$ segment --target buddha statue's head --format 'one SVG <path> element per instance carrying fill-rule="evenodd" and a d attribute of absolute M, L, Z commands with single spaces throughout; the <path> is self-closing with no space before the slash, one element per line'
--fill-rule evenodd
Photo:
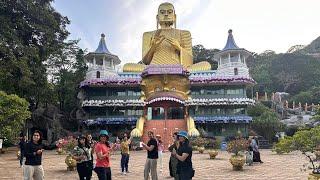
<path fill-rule="evenodd" d="M 158 12 L 157 17 L 156 15 L 157 21 L 157 30 L 159 24 L 161 28 L 170 28 L 173 24 L 175 28 L 176 26 L 176 16 L 175 12 L 174 7 L 171 3 L 166 2 L 159 5 Z"/>

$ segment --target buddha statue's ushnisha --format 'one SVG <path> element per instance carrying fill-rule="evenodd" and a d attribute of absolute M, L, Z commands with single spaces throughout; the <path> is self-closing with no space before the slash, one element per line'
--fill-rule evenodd
<path fill-rule="evenodd" d="M 143 35 L 142 54 L 142 64 L 137 64 L 129 63 L 124 65 L 123 71 L 128 72 L 141 72 L 147 65 L 152 64 L 158 65 L 179 64 L 186 68 L 190 71 L 196 71 L 207 70 L 211 69 L 211 65 L 207 62 L 201 62 L 193 65 L 192 46 L 192 40 L 191 35 L 189 31 L 176 29 L 176 16 L 175 12 L 174 7 L 171 3 L 163 3 L 159 5 L 157 17 L 157 30 L 149 32 L 145 32 Z"/>

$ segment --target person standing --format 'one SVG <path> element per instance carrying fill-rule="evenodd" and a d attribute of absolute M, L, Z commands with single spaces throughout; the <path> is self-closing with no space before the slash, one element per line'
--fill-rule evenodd
<path fill-rule="evenodd" d="M 148 134 L 149 140 L 147 144 L 143 143 L 142 142 L 142 146 L 147 150 L 147 158 L 144 169 L 144 178 L 145 180 L 149 180 L 149 174 L 151 170 L 151 179 L 154 180 L 158 180 L 157 172 L 157 168 L 158 150 L 158 144 L 155 138 L 154 137 L 154 133 L 151 131 L 149 131 Z"/>
<path fill-rule="evenodd" d="M 20 158 L 19 156 L 20 163 L 20 167 L 22 167 L 23 163 L 25 149 L 26 141 L 27 140 L 26 137 L 26 135 L 25 137 L 22 133 L 19 138 L 19 142 L 18 146 L 19 144 L 20 154 Z"/>
<path fill-rule="evenodd" d="M 95 152 L 97 156 L 96 163 L 94 170 L 97 174 L 99 180 L 110 180 L 112 179 L 111 170 L 110 157 L 110 153 L 112 149 L 108 141 L 109 140 L 109 136 L 107 131 L 105 130 L 101 130 L 100 133 L 99 137 L 99 141 L 95 146 Z"/>
<path fill-rule="evenodd" d="M 170 176 L 172 177 L 176 177 L 176 170 L 178 162 L 177 158 L 171 154 L 169 162 L 169 168 Z M 168 149 L 171 153 L 174 149 L 175 151 L 177 150 L 179 146 L 179 142 L 177 134 L 179 133 L 175 132 L 172 137 L 173 139 L 173 143 Z"/>
<path fill-rule="evenodd" d="M 73 160 L 74 158 L 77 162 L 77 169 L 79 177 L 80 180 L 89 180 L 91 179 L 93 166 L 91 157 L 92 151 L 92 149 L 88 143 L 88 141 L 85 136 L 80 136 L 78 139 L 78 144 L 74 149 L 72 155 L 73 153 Z"/>
<path fill-rule="evenodd" d="M 43 180 L 44 178 L 44 171 L 42 165 L 42 154 L 44 149 L 49 150 L 56 148 L 56 145 L 48 146 L 43 145 L 42 142 L 42 135 L 40 131 L 36 130 L 35 130 L 32 137 L 32 140 L 27 143 L 25 147 L 25 152 L 24 154 L 26 158 L 25 164 L 23 169 L 24 179 L 25 180 Z"/>
<path fill-rule="evenodd" d="M 180 145 L 177 151 L 173 150 L 172 153 L 172 155 L 176 157 L 178 159 L 177 170 L 175 179 L 182 180 L 191 180 L 194 175 L 194 171 L 192 165 L 192 149 L 189 144 L 188 135 L 186 131 L 179 131 L 178 136 Z"/>
<path fill-rule="evenodd" d="M 156 135 L 156 138 L 158 142 L 158 157 L 160 169 L 160 172 L 164 171 L 163 170 L 163 165 L 162 161 L 163 159 L 163 155 L 164 145 L 161 139 L 161 136 L 160 135 Z"/>
<path fill-rule="evenodd" d="M 127 134 L 124 134 L 123 140 L 122 140 L 120 148 L 121 150 L 121 166 L 122 174 L 125 175 L 129 172 L 128 169 L 129 158 L 130 150 L 129 146 L 130 146 L 132 139 L 132 137 L 129 138 L 131 139 L 128 139 Z"/>

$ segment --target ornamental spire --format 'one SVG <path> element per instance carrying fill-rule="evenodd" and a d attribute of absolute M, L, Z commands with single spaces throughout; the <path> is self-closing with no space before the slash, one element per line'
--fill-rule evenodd
<path fill-rule="evenodd" d="M 95 53 L 104 53 L 111 54 L 108 49 L 106 45 L 105 38 L 105 33 L 104 35 L 102 32 L 101 37 L 98 47 L 95 51 Z"/>
<path fill-rule="evenodd" d="M 232 29 L 229 29 L 228 32 L 229 33 L 226 45 L 225 46 L 222 51 L 226 50 L 235 49 L 240 49 L 236 44 L 233 37 L 232 33 Z"/>

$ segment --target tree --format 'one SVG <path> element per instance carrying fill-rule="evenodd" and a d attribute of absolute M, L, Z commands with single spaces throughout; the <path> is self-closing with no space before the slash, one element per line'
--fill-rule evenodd
<path fill-rule="evenodd" d="M 52 83 L 54 84 L 54 90 L 59 102 L 60 110 L 67 112 L 71 112 L 75 108 L 77 107 L 77 95 L 79 91 L 79 86 L 80 82 L 84 80 L 87 68 L 84 58 L 84 51 L 79 48 L 77 44 L 80 41 L 76 40 L 73 40 L 66 43 L 61 50 L 57 53 L 51 56 L 46 63 L 51 72 Z"/>
<path fill-rule="evenodd" d="M 271 142 L 276 133 L 283 129 L 283 124 L 281 123 L 277 114 L 267 107 L 260 103 L 255 106 L 248 108 L 248 115 L 253 117 L 253 121 L 251 125 L 251 127 L 255 132 L 264 137 Z"/>
<path fill-rule="evenodd" d="M 30 101 L 31 109 L 36 108 L 38 104 L 50 100 L 48 94 L 49 93 L 48 89 L 49 85 L 47 81 L 47 69 L 43 62 L 47 60 L 49 56 L 61 48 L 69 33 L 66 29 L 66 25 L 69 24 L 68 18 L 60 15 L 51 5 L 52 0 L 12 0 L 8 1 L 0 1 L 0 22 L 1 26 L 0 31 L 0 89 L 10 93 L 16 94 Z"/>
<path fill-rule="evenodd" d="M 25 122 L 25 120 L 31 117 L 31 114 L 28 109 L 29 105 L 29 104 L 25 99 L 21 98 L 16 95 L 9 95 L 2 91 L 0 91 L 0 137 L 5 137 L 8 141 L 10 143 L 14 142 L 15 138 L 20 133 L 23 126 Z"/>
<path fill-rule="evenodd" d="M 214 55 L 220 50 L 216 49 L 208 49 L 204 48 L 204 46 L 199 44 L 192 47 L 193 55 L 193 62 L 196 63 L 203 61 L 206 61 L 210 63 L 211 65 L 211 69 L 217 69 L 217 63 L 214 59 Z"/>

